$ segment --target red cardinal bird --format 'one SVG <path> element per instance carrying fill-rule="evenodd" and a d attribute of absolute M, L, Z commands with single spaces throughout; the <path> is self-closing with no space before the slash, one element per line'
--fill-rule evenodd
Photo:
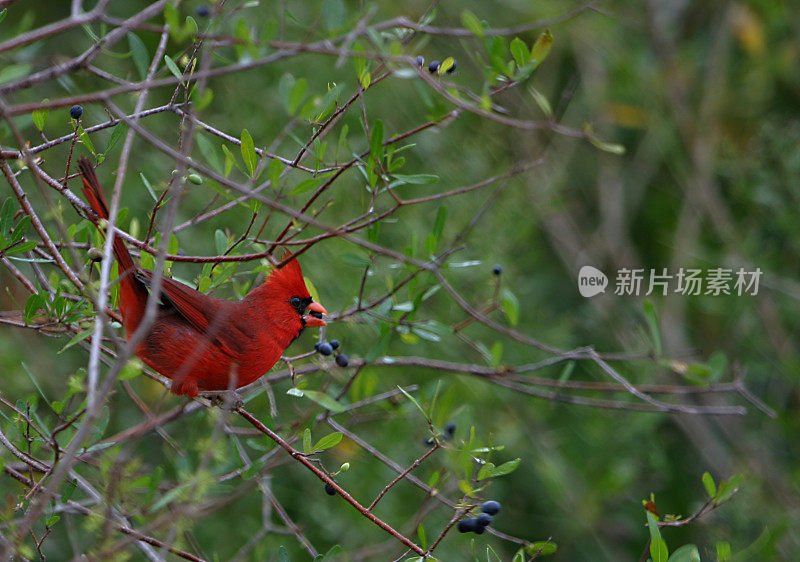
<path fill-rule="evenodd" d="M 223 390 L 242 387 L 256 380 L 273 367 L 288 346 L 306 326 L 325 326 L 321 316 L 328 313 L 321 305 L 313 301 L 305 285 L 299 263 L 293 259 L 280 269 L 273 270 L 265 282 L 239 301 L 229 301 L 209 296 L 167 277 L 162 278 L 161 296 L 156 319 L 146 336 L 136 347 L 135 354 L 151 367 L 172 380 L 171 390 L 173 394 L 195 397 L 200 390 Z M 120 291 L 119 307 L 128 339 L 143 319 L 153 272 L 136 267 L 122 239 L 114 236 L 113 248 L 119 267 Z M 88 159 L 82 157 L 79 162 L 84 194 L 94 212 L 102 219 L 108 219 L 108 208 L 94 169 Z M 96 217 L 89 217 L 99 227 Z"/>

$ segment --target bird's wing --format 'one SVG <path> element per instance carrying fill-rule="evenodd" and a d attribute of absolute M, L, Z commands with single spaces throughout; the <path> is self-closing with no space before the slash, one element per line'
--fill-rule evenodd
<path fill-rule="evenodd" d="M 186 285 L 168 277 L 162 277 L 161 295 L 162 299 L 162 304 L 173 308 L 191 325 L 199 332 L 207 336 L 219 346 L 223 352 L 234 357 L 243 350 L 244 342 L 237 330 L 229 328 L 233 323 L 229 321 L 235 312 L 229 306 L 233 304 L 204 294 Z M 152 281 L 153 272 L 138 267 L 134 276 L 149 289 Z"/>

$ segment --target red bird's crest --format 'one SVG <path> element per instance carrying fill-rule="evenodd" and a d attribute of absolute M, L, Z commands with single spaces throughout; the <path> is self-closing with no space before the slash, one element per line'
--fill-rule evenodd
<path fill-rule="evenodd" d="M 303 298 L 310 296 L 305 284 L 304 279 L 299 262 L 293 258 L 279 269 L 273 269 L 268 278 L 267 283 L 275 288 L 276 292 L 285 292 L 292 296 L 297 296 Z"/>

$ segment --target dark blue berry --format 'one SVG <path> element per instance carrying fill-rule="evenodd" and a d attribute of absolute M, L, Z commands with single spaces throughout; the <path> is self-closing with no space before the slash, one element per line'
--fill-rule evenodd
<path fill-rule="evenodd" d="M 71 118 L 77 120 L 81 118 L 83 114 L 84 111 L 81 105 L 75 105 L 71 107 L 69 111 Z"/>
<path fill-rule="evenodd" d="M 445 427 L 445 434 L 448 439 L 452 439 L 454 435 L 456 429 L 456 425 L 455 422 L 449 422 Z"/>
<path fill-rule="evenodd" d="M 501 505 L 498 501 L 491 500 L 484 503 L 481 507 L 482 512 L 493 516 L 497 514 L 501 509 Z"/>
<path fill-rule="evenodd" d="M 202 5 L 196 8 L 196 15 L 202 18 L 207 17 L 210 15 L 210 11 L 209 7 L 205 5 Z"/>
<path fill-rule="evenodd" d="M 475 518 L 466 518 L 459 521 L 457 527 L 459 532 L 463 533 L 472 532 L 476 532 L 480 528 Z M 482 527 L 481 530 L 482 533 Z"/>
<path fill-rule="evenodd" d="M 493 269 L 493 273 L 498 276 L 502 273 L 502 269 L 501 266 L 497 265 L 495 265 Z"/>
<path fill-rule="evenodd" d="M 334 339 L 335 340 L 330 340 L 329 342 L 331 346 L 334 350 L 338 349 L 340 347 L 340 343 L 339 341 Z"/>
<path fill-rule="evenodd" d="M 446 72 L 449 74 L 451 74 L 456 70 L 457 66 L 457 63 L 454 59 L 452 65 Z"/>
<path fill-rule="evenodd" d="M 346 354 L 338 354 L 335 359 L 336 364 L 341 367 L 347 367 L 349 363 L 349 360 Z"/>
<path fill-rule="evenodd" d="M 317 346 L 319 347 L 315 346 L 317 350 L 321 355 L 325 356 L 329 356 L 333 353 L 333 349 L 329 342 L 322 342 Z"/>
<path fill-rule="evenodd" d="M 492 521 L 492 516 L 487 513 L 480 513 L 476 519 L 477 524 L 482 527 L 488 526 Z"/>
<path fill-rule="evenodd" d="M 433 437 L 429 437 L 425 439 L 424 444 L 428 446 L 432 446 L 435 444 L 435 440 Z"/>
<path fill-rule="evenodd" d="M 415 60 L 416 66 L 421 68 L 422 67 L 424 66 L 425 60 L 423 56 L 417 56 Z"/>
<path fill-rule="evenodd" d="M 476 529 L 474 531 L 475 534 L 479 534 L 479 535 L 484 533 L 486 527 L 485 527 L 478 525 Z"/>
<path fill-rule="evenodd" d="M 430 73 L 434 73 L 437 72 L 440 66 L 440 61 L 433 61 L 429 64 L 428 69 Z"/>
<path fill-rule="evenodd" d="M 329 483 L 325 483 L 325 492 L 329 495 L 336 495 L 336 491 Z"/>
<path fill-rule="evenodd" d="M 320 345 L 324 342 L 318 341 L 316 343 L 315 341 L 314 347 L 315 351 L 319 351 L 319 349 Z"/>

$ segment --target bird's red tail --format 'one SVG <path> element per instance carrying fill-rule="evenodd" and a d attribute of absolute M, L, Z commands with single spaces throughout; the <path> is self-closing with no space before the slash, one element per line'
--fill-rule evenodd
<path fill-rule="evenodd" d="M 93 211 L 101 218 L 107 220 L 109 217 L 108 209 L 104 195 L 93 166 L 87 158 L 82 156 L 79 161 L 78 166 L 83 182 L 83 186 L 82 191 Z M 120 269 L 119 274 L 121 278 L 124 274 L 135 269 L 135 267 L 131 256 L 123 241 L 119 236 L 115 236 L 113 241 L 114 251 Z M 97 221 L 90 217 L 94 221 L 97 226 Z"/>

